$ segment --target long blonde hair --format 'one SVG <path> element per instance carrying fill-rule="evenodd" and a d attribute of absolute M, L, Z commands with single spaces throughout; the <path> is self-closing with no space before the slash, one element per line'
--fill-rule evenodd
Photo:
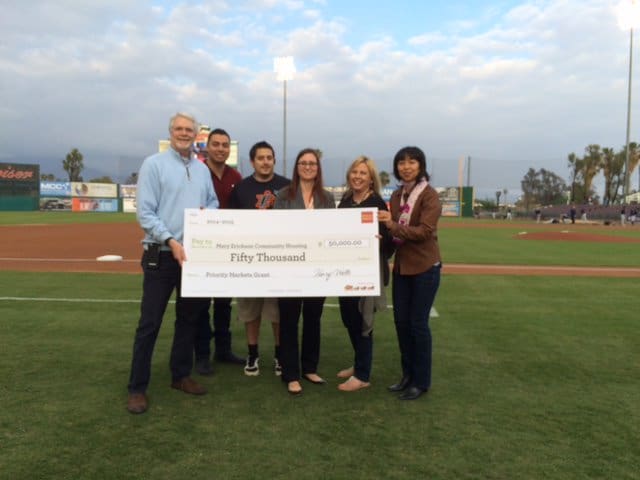
<path fill-rule="evenodd" d="M 353 161 L 347 170 L 346 175 L 346 186 L 347 188 L 344 194 L 344 197 L 351 196 L 353 195 L 349 180 L 349 174 L 357 165 L 363 164 L 368 168 L 372 183 L 371 188 L 377 195 L 381 196 L 381 183 L 375 162 L 370 158 L 362 154 Z"/>

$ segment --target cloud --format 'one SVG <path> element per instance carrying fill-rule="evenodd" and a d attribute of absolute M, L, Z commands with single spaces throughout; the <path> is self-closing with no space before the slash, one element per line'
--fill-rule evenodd
<path fill-rule="evenodd" d="M 421 46 L 434 45 L 439 44 L 447 40 L 447 36 L 439 32 L 431 32 L 429 33 L 423 34 L 415 36 L 409 38 L 407 42 L 409 45 L 416 46 Z"/>
<path fill-rule="evenodd" d="M 240 143 L 241 157 L 246 158 L 251 143 L 265 138 L 282 151 L 283 87 L 273 73 L 273 56 L 294 55 L 298 73 L 288 85 L 288 156 L 307 145 L 321 147 L 329 166 L 327 173 L 333 182 L 343 181 L 342 168 L 362 152 L 375 157 L 386 171 L 397 148 L 407 144 L 419 144 L 436 163 L 438 182 L 456 182 L 458 156 L 470 155 L 483 161 L 475 176 L 482 184 L 516 187 L 529 166 L 544 167 L 563 175 L 566 155 L 591 143 L 619 148 L 623 141 L 629 35 L 618 28 L 611 5 L 604 1 L 524 2 L 506 11 L 494 5 L 473 18 L 448 19 L 434 31 L 408 32 L 400 25 L 389 25 L 384 34 L 372 33 L 325 2 L 260 0 L 191 4 L 112 1 L 13 2 L 3 7 L 0 67 L 3 71 L 0 146 L 0 158 L 39 158 L 56 166 L 72 147 L 79 147 L 91 168 L 117 168 L 131 173 L 121 159 L 141 159 L 155 149 L 157 140 L 165 136 L 167 118 L 177 110 L 191 111 L 203 122 L 228 129 Z"/>

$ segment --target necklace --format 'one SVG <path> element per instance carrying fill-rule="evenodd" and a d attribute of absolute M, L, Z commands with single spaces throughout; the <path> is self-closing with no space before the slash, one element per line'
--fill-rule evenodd
<path fill-rule="evenodd" d="M 366 191 L 363 196 L 360 200 L 356 200 L 355 195 L 352 195 L 352 204 L 357 205 L 361 204 L 363 202 L 371 195 L 372 191 L 370 189 Z"/>

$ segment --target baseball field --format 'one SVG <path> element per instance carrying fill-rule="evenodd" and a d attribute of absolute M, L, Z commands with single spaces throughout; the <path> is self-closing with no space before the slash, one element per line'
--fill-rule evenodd
<path fill-rule="evenodd" d="M 442 282 L 431 321 L 434 343 L 433 384 L 429 394 L 414 402 L 401 402 L 385 388 L 399 378 L 399 358 L 391 310 L 376 315 L 372 387 L 353 393 L 338 392 L 336 372 L 352 363 L 352 351 L 334 299 L 328 298 L 323 315 L 320 373 L 329 381 L 324 387 L 306 383 L 301 398 L 291 397 L 271 369 L 273 340 L 268 326 L 261 332 L 261 375 L 244 377 L 241 366 L 215 364 L 213 377 L 197 377 L 210 391 L 203 397 L 188 396 L 170 388 L 169 353 L 174 320 L 170 304 L 153 358 L 149 412 L 132 416 L 125 409 L 133 337 L 139 314 L 141 231 L 132 215 L 52 212 L 0 213 L 0 379 L 0 479 L 373 479 L 427 478 L 432 479 L 637 479 L 640 468 L 640 333 L 637 310 L 640 305 L 640 226 L 546 225 L 530 222 L 442 219 L 439 234 L 444 263 Z M 242 325 L 232 322 L 234 352 L 244 356 L 246 349 Z M 96 257 L 108 254 L 123 256 L 120 262 L 96 262 Z"/>

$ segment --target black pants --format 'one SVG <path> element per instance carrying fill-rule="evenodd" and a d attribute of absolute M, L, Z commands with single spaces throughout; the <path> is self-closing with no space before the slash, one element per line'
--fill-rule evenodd
<path fill-rule="evenodd" d="M 301 368 L 303 374 L 317 373 L 320 349 L 320 323 L 325 297 L 308 297 L 306 298 L 282 298 L 278 300 L 280 316 L 280 361 L 282 368 L 282 381 L 289 382 L 299 380 L 301 376 Z M 300 350 L 298 338 L 298 325 L 301 312 L 303 317 L 302 340 L 302 346 Z"/>
<path fill-rule="evenodd" d="M 213 337 L 215 341 L 215 354 L 224 356 L 231 352 L 231 333 L 230 329 L 231 313 L 231 298 L 214 298 L 213 301 L 207 301 L 205 306 L 198 316 L 194 349 L 196 360 L 207 359 L 211 356 L 211 349 L 210 342 Z M 209 312 L 209 306 L 213 302 L 213 332 L 211 326 Z"/>
<path fill-rule="evenodd" d="M 340 297 L 339 302 L 342 321 L 348 332 L 350 340 L 354 350 L 354 358 L 353 362 L 354 370 L 354 376 L 361 381 L 366 382 L 370 381 L 370 376 L 372 365 L 372 359 L 373 337 L 371 331 L 367 335 L 363 335 L 363 328 L 364 320 L 359 308 L 360 297 Z"/>
<path fill-rule="evenodd" d="M 181 268 L 170 252 L 160 252 L 160 258 L 156 268 L 150 268 L 147 264 L 147 251 L 142 256 L 143 278 L 143 293 L 141 303 L 141 314 L 134 338 L 133 352 L 128 390 L 131 393 L 144 393 L 149 385 L 152 355 L 165 311 L 172 293 L 176 288 L 175 327 L 170 359 L 170 368 L 173 382 L 190 375 L 193 364 L 193 347 L 196 319 L 208 299 L 196 298 L 184 298 L 180 296 Z"/>

